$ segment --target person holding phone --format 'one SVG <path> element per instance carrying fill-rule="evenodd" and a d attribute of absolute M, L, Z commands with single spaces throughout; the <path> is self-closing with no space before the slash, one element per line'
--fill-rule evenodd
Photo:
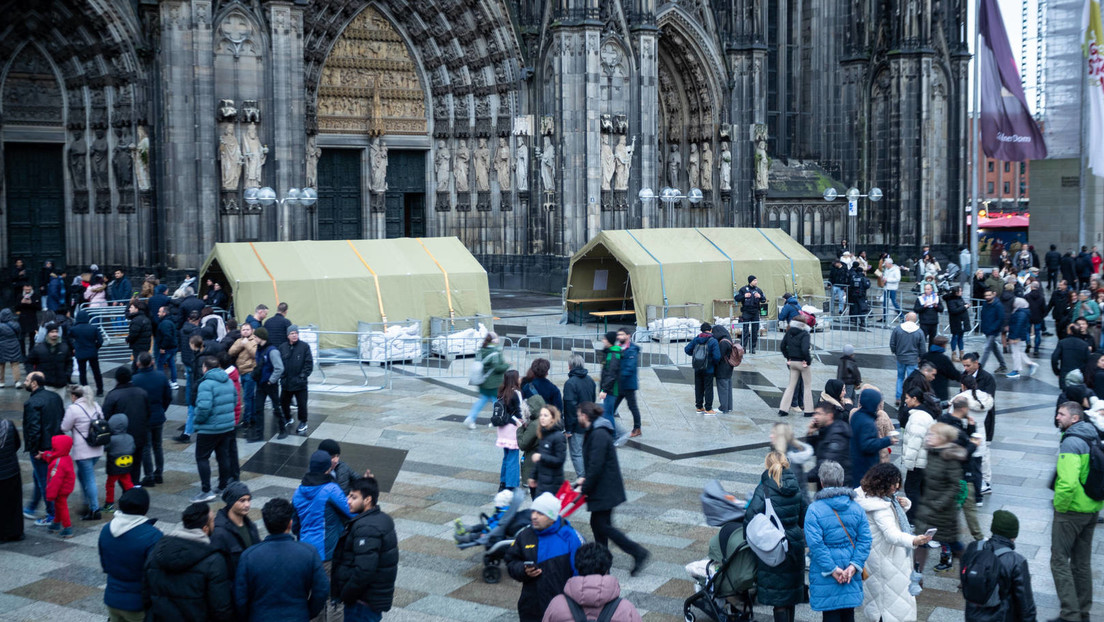
<path fill-rule="evenodd" d="M 552 493 L 544 492 L 533 501 L 531 515 L 531 525 L 518 532 L 512 545 L 507 549 L 504 559 L 509 575 L 523 585 L 517 604 L 520 622 L 540 622 L 545 611 L 553 598 L 562 593 L 568 579 L 576 574 L 573 562 L 575 551 L 582 545 L 583 540 L 566 519 L 560 516 L 561 502 Z"/>
<path fill-rule="evenodd" d="M 864 590 L 863 614 L 865 619 L 892 622 L 917 619 L 917 609 L 913 581 L 912 552 L 915 548 L 926 545 L 937 531 L 933 527 L 922 535 L 913 535 L 906 513 L 912 504 L 908 498 L 899 494 L 902 486 L 901 474 L 897 467 L 889 463 L 881 463 L 872 467 L 863 478 L 855 500 L 866 513 L 872 537 L 871 549 L 865 565 L 870 572 L 863 584 Z"/>

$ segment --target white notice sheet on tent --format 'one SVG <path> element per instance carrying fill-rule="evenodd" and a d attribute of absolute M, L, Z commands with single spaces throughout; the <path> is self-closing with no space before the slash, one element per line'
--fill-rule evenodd
<path fill-rule="evenodd" d="M 595 291 L 603 291 L 607 289 L 608 281 L 608 270 L 596 270 L 594 273 L 594 280 L 592 290 Z"/>

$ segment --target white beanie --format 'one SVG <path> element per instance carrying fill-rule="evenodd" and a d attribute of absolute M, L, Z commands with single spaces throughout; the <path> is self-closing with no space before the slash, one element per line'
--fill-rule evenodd
<path fill-rule="evenodd" d="M 494 498 L 494 507 L 504 507 L 509 506 L 513 498 L 513 492 L 509 489 L 504 489 L 497 493 Z"/>
<path fill-rule="evenodd" d="M 559 518 L 561 506 L 560 501 L 551 492 L 545 492 L 536 498 L 532 504 L 531 509 L 545 515 L 554 520 Z"/>

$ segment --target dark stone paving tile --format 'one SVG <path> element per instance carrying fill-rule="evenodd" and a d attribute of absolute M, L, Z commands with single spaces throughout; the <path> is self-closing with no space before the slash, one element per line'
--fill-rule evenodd
<path fill-rule="evenodd" d="M 677 615 L 681 614 L 685 597 L 678 598 L 674 598 L 652 594 L 637 592 L 629 592 L 627 595 L 623 593 L 621 597 L 629 599 L 638 609 L 645 609 L 671 615 Z"/>
<path fill-rule="evenodd" d="M 450 490 L 442 490 L 429 497 L 436 501 L 442 501 L 478 507 L 485 505 L 488 499 L 487 495 L 479 493 Z"/>
<path fill-rule="evenodd" d="M 100 590 L 80 584 L 49 578 L 44 578 L 38 581 L 10 590 L 6 593 L 16 596 L 53 603 L 59 605 L 65 605 L 101 592 Z"/>
<path fill-rule="evenodd" d="M 448 477 L 454 477 L 465 469 L 461 467 L 443 465 L 430 463 L 410 461 L 404 462 L 404 468 L 409 471 L 432 475 L 438 475 Z"/>
<path fill-rule="evenodd" d="M 91 568 L 84 566 L 70 565 L 44 574 L 43 577 L 92 587 L 101 588 L 106 582 L 106 576 L 99 567 Z"/>
<path fill-rule="evenodd" d="M 3 552 L 18 553 L 38 557 L 43 557 L 57 552 L 70 550 L 78 546 L 69 542 L 61 540 L 53 536 L 38 533 L 35 528 L 30 526 L 30 522 L 26 521 L 25 537 L 23 541 L 3 543 Z"/>
<path fill-rule="evenodd" d="M 496 584 L 488 584 L 483 582 L 481 576 L 472 582 L 457 589 L 446 595 L 452 598 L 498 607 L 516 612 L 517 604 L 520 592 L 520 585 L 506 574 L 504 565 L 500 565 L 502 572 L 500 582 Z M 516 613 L 512 619 L 516 619 Z M 479 568 L 480 574 L 483 569 Z"/>
<path fill-rule="evenodd" d="M 321 440 L 312 438 L 298 446 L 275 443 L 267 443 L 241 466 L 241 470 L 264 474 L 299 479 L 308 471 L 310 455 L 317 450 Z M 362 464 L 369 465 L 383 492 L 390 492 L 406 457 L 407 451 L 385 447 L 363 445 L 341 442 L 342 460 L 350 464 Z"/>

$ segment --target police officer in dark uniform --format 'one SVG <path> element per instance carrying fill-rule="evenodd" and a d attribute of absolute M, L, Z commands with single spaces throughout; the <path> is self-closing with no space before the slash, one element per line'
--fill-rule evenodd
<path fill-rule="evenodd" d="M 742 335 L 741 342 L 747 354 L 754 354 L 757 347 L 761 306 L 766 303 L 766 298 L 763 292 L 757 285 L 757 278 L 752 275 L 748 275 L 748 285 L 739 289 L 734 297 L 735 301 L 740 307 L 741 314 L 740 318 Z"/>

